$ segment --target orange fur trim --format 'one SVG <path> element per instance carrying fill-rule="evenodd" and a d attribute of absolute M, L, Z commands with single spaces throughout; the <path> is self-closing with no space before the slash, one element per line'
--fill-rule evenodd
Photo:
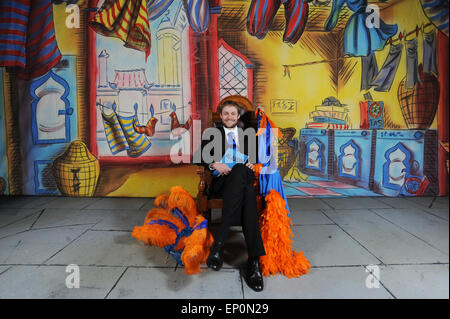
<path fill-rule="evenodd" d="M 262 274 L 266 277 L 270 275 L 274 275 L 280 273 L 289 278 L 293 277 L 297 277 L 306 273 L 311 266 L 308 260 L 306 259 L 301 251 L 297 253 L 296 251 L 291 249 L 293 235 L 290 227 L 292 223 L 288 215 L 288 211 L 285 207 L 285 202 L 281 195 L 273 189 L 265 196 L 266 207 L 260 217 L 260 228 L 266 254 L 260 258 Z"/>
<path fill-rule="evenodd" d="M 199 229 L 193 231 L 191 235 L 185 238 L 185 247 L 181 257 L 182 262 L 183 262 L 186 274 L 195 274 L 199 272 L 201 263 L 205 263 L 207 258 L 209 254 L 210 248 L 213 244 L 214 240 L 211 234 L 207 228 Z M 195 217 L 195 225 L 198 225 L 206 219 L 203 216 L 199 215 Z"/>
<path fill-rule="evenodd" d="M 168 201 L 169 195 L 165 194 L 163 194 L 156 197 L 154 203 L 156 207 L 167 209 L 168 205 Z"/>
<path fill-rule="evenodd" d="M 174 243 L 176 239 L 176 233 L 167 226 L 160 225 L 154 224 L 156 225 L 151 225 L 135 226 L 132 232 L 132 236 L 148 245 L 154 245 L 163 248 L 167 245 Z"/>
<path fill-rule="evenodd" d="M 179 186 L 174 186 L 170 188 L 170 193 L 168 201 L 168 211 L 176 207 L 181 210 L 188 220 L 191 226 L 193 225 L 195 217 L 198 213 L 196 203 L 192 196 L 185 190 Z"/>

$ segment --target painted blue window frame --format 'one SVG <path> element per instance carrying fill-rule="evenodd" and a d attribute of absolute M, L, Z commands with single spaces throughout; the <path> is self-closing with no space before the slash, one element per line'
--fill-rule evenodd
<path fill-rule="evenodd" d="M 355 180 L 360 180 L 360 175 L 361 159 L 360 155 L 361 151 L 359 146 L 351 139 L 340 147 L 340 154 L 338 158 L 338 166 L 339 176 L 352 179 Z M 354 155 L 357 162 L 356 163 L 356 168 L 355 172 L 356 174 L 355 176 L 348 174 L 346 174 L 342 171 L 343 163 L 342 163 L 344 155 L 344 149 L 350 145 L 355 149 L 355 153 Z"/>
<path fill-rule="evenodd" d="M 323 170 L 322 164 L 323 156 L 322 148 L 322 144 L 320 140 L 314 137 L 310 141 L 306 143 L 306 149 L 305 156 L 306 156 L 305 160 L 305 164 L 306 168 L 312 169 L 315 170 L 322 172 Z M 319 155 L 319 168 L 311 166 L 308 165 L 308 161 L 309 147 L 313 142 L 317 142 L 316 143 L 319 147 L 318 151 Z"/>
<path fill-rule="evenodd" d="M 39 173 L 40 171 L 39 166 L 42 165 L 48 165 L 48 164 L 52 165 L 54 161 L 50 160 L 35 160 L 34 163 L 34 168 L 35 194 L 40 195 L 59 195 L 60 193 L 58 189 L 54 190 L 47 190 L 40 188 L 39 187 L 40 183 L 39 178 Z M 55 179 L 55 183 L 56 185 L 56 181 Z"/>
<path fill-rule="evenodd" d="M 71 105 L 67 97 L 70 92 L 70 88 L 68 83 L 64 79 L 60 77 L 52 71 L 49 71 L 48 73 L 37 79 L 33 81 L 30 87 L 30 93 L 33 99 L 31 106 L 32 106 L 32 132 L 33 144 L 46 144 L 63 143 L 67 143 L 71 141 L 70 130 L 70 117 L 73 113 L 73 108 L 69 106 Z M 59 110 L 57 115 L 65 115 L 65 122 L 66 138 L 62 139 L 47 139 L 43 140 L 38 138 L 38 131 L 36 115 L 36 111 L 37 105 L 40 99 L 35 93 L 36 89 L 38 88 L 50 78 L 50 77 L 58 83 L 64 87 L 64 93 L 61 97 L 65 105 L 65 110 Z"/>
<path fill-rule="evenodd" d="M 383 186 L 390 189 L 397 190 L 401 190 L 402 186 L 395 184 L 389 183 L 389 166 L 391 162 L 389 158 L 389 155 L 399 149 L 406 155 L 406 157 L 403 161 L 403 163 L 405 167 L 406 172 L 405 176 L 405 180 L 408 175 L 410 175 L 411 171 L 411 151 L 406 148 L 400 141 L 399 143 L 398 143 L 394 146 L 386 151 L 385 155 L 384 156 L 386 160 L 386 161 L 383 166 Z"/>

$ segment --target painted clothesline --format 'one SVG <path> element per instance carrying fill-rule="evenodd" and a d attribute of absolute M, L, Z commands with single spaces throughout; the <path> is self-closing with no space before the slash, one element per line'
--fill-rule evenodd
<path fill-rule="evenodd" d="M 329 63 L 336 62 L 340 60 L 351 58 L 361 58 L 357 56 L 345 55 L 346 56 L 339 57 L 335 59 L 328 60 L 326 59 L 318 61 L 307 62 L 303 63 L 287 65 L 282 65 L 284 69 L 284 73 L 283 78 L 287 75 L 290 79 L 290 68 L 296 67 L 307 66 L 324 63 Z M 432 25 L 431 21 L 430 23 L 424 24 L 423 23 L 421 27 L 418 26 L 413 30 L 409 32 L 401 32 L 396 39 L 389 38 L 389 44 L 391 45 L 401 41 L 411 35 L 415 33 L 418 38 L 419 31 L 425 32 L 425 28 Z"/>

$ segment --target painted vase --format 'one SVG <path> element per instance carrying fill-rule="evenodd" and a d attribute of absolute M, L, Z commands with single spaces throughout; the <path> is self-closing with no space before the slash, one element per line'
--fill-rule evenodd
<path fill-rule="evenodd" d="M 59 190 L 64 196 L 83 197 L 89 197 L 93 196 L 96 188 L 100 172 L 100 167 L 98 159 L 92 154 L 84 143 L 79 140 L 74 140 L 69 146 L 63 154 L 56 158 L 53 164 L 53 173 Z"/>
<path fill-rule="evenodd" d="M 403 116 L 408 129 L 428 129 L 432 124 L 436 114 L 438 107 L 440 91 L 439 80 L 432 74 L 424 73 L 423 69 L 421 64 L 419 67 L 419 75 L 420 83 L 417 83 L 413 88 L 409 89 L 406 88 L 406 77 L 400 82 L 398 90 L 398 98 Z"/>

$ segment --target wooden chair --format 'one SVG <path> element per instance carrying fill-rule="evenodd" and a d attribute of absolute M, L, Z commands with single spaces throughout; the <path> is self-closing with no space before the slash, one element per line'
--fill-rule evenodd
<path fill-rule="evenodd" d="M 211 209 L 218 209 L 222 208 L 223 200 L 219 197 L 208 197 L 207 192 L 213 177 L 211 171 L 203 166 L 199 165 L 197 167 L 197 174 L 199 175 L 200 179 L 198 186 L 198 192 L 196 200 L 198 210 L 204 217 L 208 219 L 208 223 L 211 224 Z M 253 127 L 256 132 L 257 126 L 257 120 L 255 114 L 255 109 L 251 102 L 244 98 L 247 103 L 242 103 L 242 97 L 231 96 L 226 98 L 219 103 L 219 108 L 227 99 L 238 100 L 239 104 L 243 107 L 244 111 L 239 120 L 241 122 L 238 124 L 244 128 Z M 208 116 L 208 127 L 217 127 L 222 126 L 219 112 L 213 112 L 209 109 Z"/>

